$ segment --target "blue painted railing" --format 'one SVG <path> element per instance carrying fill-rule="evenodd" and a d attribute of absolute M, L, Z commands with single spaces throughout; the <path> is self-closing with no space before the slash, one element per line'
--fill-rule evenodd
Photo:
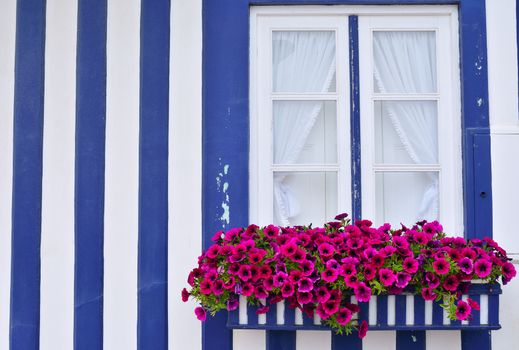
<path fill-rule="evenodd" d="M 359 318 L 368 322 L 370 330 L 422 331 L 427 330 L 495 330 L 501 328 L 499 321 L 499 297 L 501 289 L 499 284 L 472 284 L 464 298 L 469 297 L 480 304 L 480 311 L 472 310 L 472 319 L 465 321 L 453 321 L 449 320 L 444 309 L 440 306 L 440 302 L 425 301 L 420 295 L 408 294 L 374 296 L 368 303 L 359 303 L 360 309 Z M 275 305 L 271 305 L 268 313 L 262 316 L 256 315 L 256 306 L 246 305 L 242 300 L 238 309 L 228 313 L 227 327 L 234 329 L 256 329 L 285 331 L 308 330 L 329 330 L 329 327 L 322 325 L 318 316 L 311 318 L 297 309 L 293 309 L 285 306 L 283 301 Z"/>

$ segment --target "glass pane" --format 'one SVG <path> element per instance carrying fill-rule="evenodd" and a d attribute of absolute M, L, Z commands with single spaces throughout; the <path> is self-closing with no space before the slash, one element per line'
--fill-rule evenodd
<path fill-rule="evenodd" d="M 436 33 L 433 31 L 377 31 L 373 33 L 374 57 L 374 82 L 375 92 L 380 93 L 431 93 L 437 91 L 436 60 Z"/>
<path fill-rule="evenodd" d="M 281 172 L 274 174 L 274 219 L 276 224 L 281 226 L 292 225 L 308 225 L 312 222 L 314 226 L 321 226 L 326 222 L 332 220 L 337 213 L 337 172 Z"/>
<path fill-rule="evenodd" d="M 274 142 L 273 157 L 275 164 L 328 164 L 337 162 L 337 128 L 336 105 L 335 101 L 274 101 L 273 108 L 273 138 Z"/>
<path fill-rule="evenodd" d="M 431 220 L 437 220 L 439 209 L 438 172 L 378 172 L 376 176 L 376 220 L 378 225 L 387 222 L 397 226 L 401 223 L 409 225 L 424 219 Z"/>
<path fill-rule="evenodd" d="M 273 92 L 332 92 L 336 91 L 335 84 L 335 54 L 335 32 L 331 31 L 276 31 L 272 32 L 273 48 Z"/>
<path fill-rule="evenodd" d="M 438 164 L 438 140 L 437 101 L 375 101 L 375 143 L 376 163 L 381 164 Z"/>

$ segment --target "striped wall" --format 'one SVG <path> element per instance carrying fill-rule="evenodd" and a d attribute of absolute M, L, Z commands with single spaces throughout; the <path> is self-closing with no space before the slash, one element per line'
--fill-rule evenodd
<path fill-rule="evenodd" d="M 202 346 L 201 326 L 193 316 L 193 305 L 180 303 L 179 292 L 185 285 L 185 277 L 201 248 L 202 100 L 202 0 L 0 0 L 0 350 L 21 349 L 63 350 L 68 349 L 179 349 L 200 350 Z M 512 148 L 519 150 L 519 120 L 517 116 L 517 67 L 515 57 L 515 0 L 487 1 L 487 17 L 489 60 L 489 99 L 492 139 L 494 178 L 494 234 L 499 241 L 518 242 L 504 233 L 510 216 L 518 210 L 514 186 L 519 168 L 503 156 Z M 502 330 L 493 332 L 493 349 L 514 349 L 519 326 L 518 280 L 505 288 L 501 304 Z M 264 331 L 237 330 L 232 332 L 234 350 L 265 350 L 267 340 Z M 459 331 L 427 331 L 426 349 L 460 350 L 461 340 Z M 297 332 L 296 350 L 329 350 L 332 343 L 331 332 Z M 369 332 L 362 344 L 364 350 L 397 349 L 396 332 Z M 513 55 L 501 54 L 512 47 Z"/>
<path fill-rule="evenodd" d="M 193 305 L 181 304 L 179 295 L 187 273 L 200 251 L 201 101 L 201 1 L 132 0 L 0 0 L 0 349 L 195 349 L 200 349 L 200 324 L 192 315 Z M 182 323 L 172 319 L 171 314 L 180 315 Z"/>

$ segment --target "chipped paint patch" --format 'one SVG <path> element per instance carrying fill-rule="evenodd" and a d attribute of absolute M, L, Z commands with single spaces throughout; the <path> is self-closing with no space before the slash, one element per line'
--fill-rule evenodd
<path fill-rule="evenodd" d="M 223 171 L 218 173 L 218 175 L 216 178 L 217 191 L 222 194 L 222 201 L 220 205 L 222 209 L 222 213 L 219 219 L 222 223 L 222 228 L 226 228 L 230 223 L 230 197 L 228 191 L 230 186 L 228 181 L 225 181 L 225 177 L 229 174 L 229 169 L 230 167 L 228 163 L 223 166 Z"/>
<path fill-rule="evenodd" d="M 483 99 L 481 98 L 480 97 L 477 101 L 478 108 L 479 107 L 481 107 L 483 103 Z"/>

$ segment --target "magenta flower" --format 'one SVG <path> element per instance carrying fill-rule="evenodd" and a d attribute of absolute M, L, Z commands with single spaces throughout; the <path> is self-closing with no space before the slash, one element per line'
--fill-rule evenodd
<path fill-rule="evenodd" d="M 384 256 L 380 253 L 376 253 L 372 258 L 372 265 L 377 268 L 379 268 L 383 266 L 385 261 Z"/>
<path fill-rule="evenodd" d="M 263 285 L 267 291 L 271 291 L 274 287 L 274 277 L 272 276 L 269 277 L 263 280 Z"/>
<path fill-rule="evenodd" d="M 431 300 L 435 300 L 437 296 L 433 291 L 432 288 L 428 287 L 430 288 L 423 288 L 421 293 L 424 300 L 430 301 Z"/>
<path fill-rule="evenodd" d="M 366 335 L 368 328 L 368 322 L 367 324 L 366 320 L 363 320 L 359 327 L 358 332 L 358 337 L 361 339 L 363 339 Z"/>
<path fill-rule="evenodd" d="M 431 239 L 431 237 L 425 233 L 423 232 L 418 232 L 414 234 L 413 237 L 416 242 L 421 245 L 427 245 Z"/>
<path fill-rule="evenodd" d="M 463 257 L 458 263 L 458 265 L 461 271 L 466 274 L 471 274 L 473 271 L 473 263 L 471 259 L 467 257 Z"/>
<path fill-rule="evenodd" d="M 443 258 L 439 258 L 433 262 L 433 267 L 436 273 L 440 275 L 444 275 L 448 273 L 450 269 L 450 265 L 449 265 L 448 261 Z"/>
<path fill-rule="evenodd" d="M 438 276 L 431 272 L 427 272 L 425 275 L 425 281 L 426 281 L 428 286 L 433 289 L 439 286 L 440 282 L 440 280 L 438 277 Z"/>
<path fill-rule="evenodd" d="M 470 298 L 467 298 L 467 302 L 472 309 L 479 311 L 480 309 L 480 305 L 474 300 Z"/>
<path fill-rule="evenodd" d="M 455 276 L 457 275 L 449 275 L 445 280 L 443 284 L 444 289 L 449 291 L 454 292 L 456 291 L 459 285 L 459 279 Z"/>
<path fill-rule="evenodd" d="M 254 287 L 251 283 L 246 283 L 242 285 L 242 289 L 241 294 L 244 296 L 251 296 L 254 292 L 255 288 Z"/>
<path fill-rule="evenodd" d="M 291 241 L 281 246 L 281 254 L 285 256 L 290 257 L 294 255 L 298 248 L 295 242 Z"/>
<path fill-rule="evenodd" d="M 222 294 L 224 290 L 224 282 L 221 280 L 217 280 L 213 283 L 212 288 L 212 292 L 217 296 Z"/>
<path fill-rule="evenodd" d="M 287 298 L 291 297 L 294 293 L 294 286 L 291 282 L 287 281 L 281 288 L 281 293 L 283 298 Z"/>
<path fill-rule="evenodd" d="M 299 280 L 297 284 L 298 284 L 298 291 L 301 292 L 308 292 L 312 291 L 314 287 L 313 282 L 310 278 L 304 277 Z"/>
<path fill-rule="evenodd" d="M 258 307 L 256 310 L 256 315 L 265 314 L 270 310 L 269 306 L 265 305 L 264 306 Z"/>
<path fill-rule="evenodd" d="M 330 316 L 326 310 L 324 308 L 324 303 L 319 303 L 316 309 L 317 314 L 319 315 L 322 320 L 325 320 L 329 318 Z"/>
<path fill-rule="evenodd" d="M 332 315 L 339 311 L 340 302 L 339 301 L 331 300 L 331 299 L 329 300 L 323 304 L 323 308 L 328 315 Z"/>
<path fill-rule="evenodd" d="M 252 277 L 250 265 L 241 265 L 238 271 L 238 275 L 241 280 L 246 282 L 247 281 Z"/>
<path fill-rule="evenodd" d="M 352 312 L 347 308 L 340 308 L 336 316 L 336 318 L 337 322 L 341 325 L 345 325 L 351 320 L 352 316 Z"/>
<path fill-rule="evenodd" d="M 335 250 L 333 246 L 331 244 L 327 243 L 323 243 L 318 246 L 318 250 L 321 256 L 326 258 L 330 257 L 334 254 Z"/>
<path fill-rule="evenodd" d="M 396 284 L 395 282 L 396 287 L 404 289 L 402 288 L 405 288 L 407 286 L 411 279 L 412 278 L 410 274 L 403 272 L 398 272 L 396 276 Z"/>
<path fill-rule="evenodd" d="M 337 270 L 329 269 L 325 269 L 321 274 L 321 278 L 325 281 L 329 283 L 330 283 L 334 282 L 337 278 L 338 277 L 338 273 Z"/>
<path fill-rule="evenodd" d="M 385 286 L 391 286 L 395 281 L 396 277 L 391 269 L 384 268 L 379 270 L 379 274 L 380 282 Z"/>
<path fill-rule="evenodd" d="M 352 263 L 346 263 L 340 266 L 340 274 L 345 277 L 348 276 L 355 274 L 357 273 L 356 268 L 354 264 Z"/>
<path fill-rule="evenodd" d="M 313 297 L 312 293 L 308 292 L 303 292 L 299 291 L 297 294 L 297 300 L 301 306 L 302 305 L 307 304 L 312 302 L 313 298 Z"/>
<path fill-rule="evenodd" d="M 457 307 L 455 313 L 456 317 L 460 320 L 466 320 L 470 314 L 471 312 L 471 308 L 469 304 L 461 300 L 460 300 L 457 305 Z"/>
<path fill-rule="evenodd" d="M 487 277 L 492 271 L 492 264 L 489 260 L 485 259 L 478 259 L 474 265 L 474 270 L 478 277 L 483 278 Z"/>
<path fill-rule="evenodd" d="M 207 250 L 206 255 L 208 257 L 212 259 L 215 259 L 218 255 L 220 251 L 220 246 L 216 244 L 214 244 Z"/>
<path fill-rule="evenodd" d="M 408 257 L 404 259 L 403 264 L 403 268 L 405 272 L 412 274 L 416 272 L 418 270 L 419 264 L 417 260 L 411 257 Z"/>
<path fill-rule="evenodd" d="M 337 220 L 342 220 L 348 217 L 348 214 L 346 213 L 343 213 L 336 215 L 334 219 Z"/>
<path fill-rule="evenodd" d="M 263 265 L 259 266 L 259 274 L 260 278 L 265 279 L 269 278 L 271 276 L 272 272 L 270 266 L 266 265 Z"/>
<path fill-rule="evenodd" d="M 502 272 L 505 277 L 510 280 L 516 276 L 516 270 L 513 264 L 509 262 L 507 262 L 503 264 L 502 268 Z"/>
<path fill-rule="evenodd" d="M 312 274 L 314 270 L 314 263 L 308 260 L 305 260 L 300 263 L 300 265 L 302 270 L 302 274 L 306 276 L 308 276 Z"/>
<path fill-rule="evenodd" d="M 190 295 L 190 293 L 186 290 L 188 289 L 184 288 L 181 293 L 182 297 L 182 301 L 185 302 L 187 302 Z"/>
<path fill-rule="evenodd" d="M 305 250 L 298 248 L 292 256 L 291 259 L 296 262 L 300 262 L 299 263 L 305 260 L 306 256 Z"/>
<path fill-rule="evenodd" d="M 207 320 L 206 319 L 206 310 L 204 308 L 200 307 L 196 307 L 194 311 L 196 316 L 198 320 L 203 321 Z"/>
<path fill-rule="evenodd" d="M 287 281 L 288 277 L 289 276 L 285 273 L 280 271 L 274 277 L 273 283 L 274 287 L 281 287 Z"/>
<path fill-rule="evenodd" d="M 358 283 L 358 279 L 357 275 L 349 275 L 351 276 L 346 276 L 344 280 L 345 280 L 346 286 L 350 288 L 356 288 Z"/>
<path fill-rule="evenodd" d="M 357 284 L 355 290 L 354 288 L 354 292 L 356 299 L 360 302 L 367 302 L 370 300 L 371 296 L 371 288 L 370 288 L 363 282 L 361 282 Z"/>
<path fill-rule="evenodd" d="M 376 274 L 376 269 L 374 266 L 370 265 L 364 265 L 363 268 L 364 276 L 367 281 L 373 280 L 375 278 Z"/>
<path fill-rule="evenodd" d="M 323 303 L 329 300 L 330 296 L 330 294 L 328 290 L 325 286 L 321 286 L 316 289 L 314 289 L 314 291 L 316 299 L 319 303 Z"/>
<path fill-rule="evenodd" d="M 255 287 L 255 293 L 254 293 L 256 298 L 261 299 L 266 299 L 268 296 L 268 292 L 265 288 L 264 286 L 260 285 Z"/>
<path fill-rule="evenodd" d="M 406 238 L 401 236 L 394 236 L 393 239 L 393 246 L 398 249 L 401 250 L 405 250 L 409 248 L 409 244 Z"/>
<path fill-rule="evenodd" d="M 212 290 L 212 285 L 211 281 L 205 279 L 200 282 L 200 290 L 202 294 L 207 295 L 211 294 Z"/>
<path fill-rule="evenodd" d="M 230 297 L 228 301 L 227 302 L 227 309 L 228 311 L 232 311 L 237 309 L 239 305 L 239 299 L 235 297 Z"/>

